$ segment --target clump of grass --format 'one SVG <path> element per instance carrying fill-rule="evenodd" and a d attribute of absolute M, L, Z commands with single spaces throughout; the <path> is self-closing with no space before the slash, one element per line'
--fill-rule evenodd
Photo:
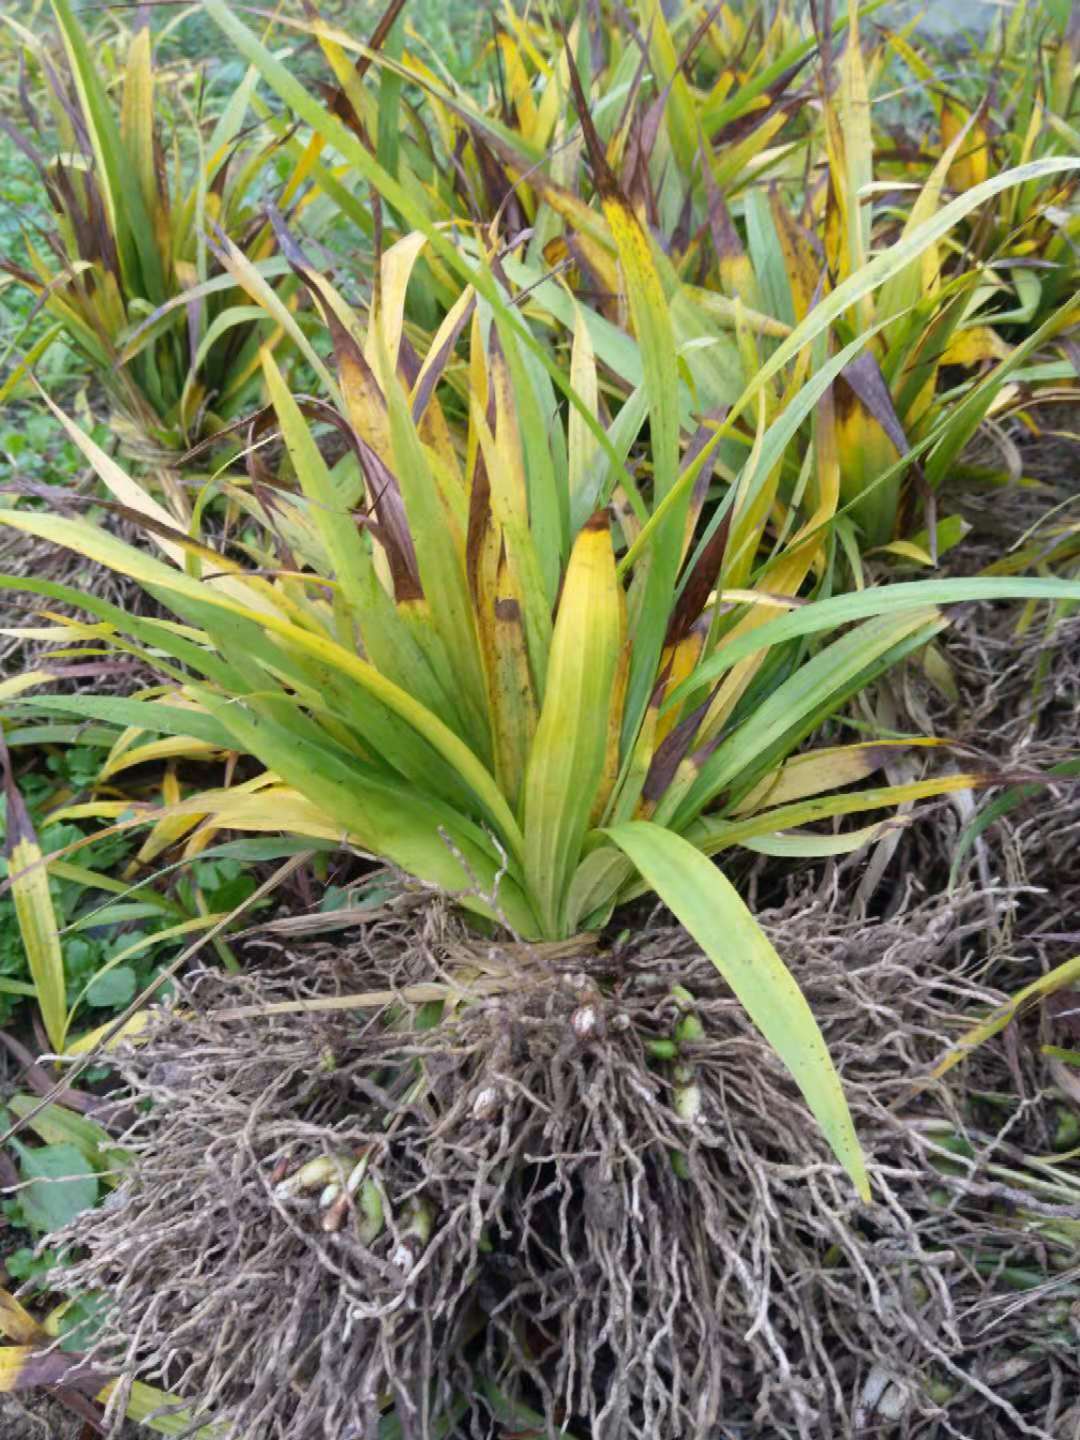
<path fill-rule="evenodd" d="M 959 194 L 1004 168 L 1039 157 L 1075 154 L 1080 146 L 1080 90 L 1076 78 L 1080 47 L 1080 31 L 1070 7 L 1045 4 L 998 11 L 981 39 L 970 46 L 943 50 L 930 36 L 913 45 L 911 36 L 889 35 L 888 46 L 893 62 L 900 60 L 931 103 L 936 132 L 924 139 L 937 154 L 950 150 L 947 185 Z M 1037 326 L 1075 290 L 1080 219 L 1076 204 L 1076 177 L 1065 175 L 1033 181 L 1005 195 L 973 217 L 963 232 L 968 256 L 982 262 L 980 282 L 990 288 L 985 319 L 1005 336 L 1022 335 Z M 968 335 L 969 345 L 985 344 L 985 335 Z"/>
<path fill-rule="evenodd" d="M 108 73 L 101 48 L 95 51 L 66 0 L 54 0 L 55 33 L 29 30 L 7 17 L 42 85 L 51 129 L 25 92 L 21 128 L 4 122 L 7 135 L 34 170 L 47 198 L 49 220 L 23 230 L 24 260 L 4 259 L 5 274 L 35 298 L 21 330 L 8 338 L 7 358 L 14 356 L 0 399 L 15 391 L 55 344 L 67 346 L 107 394 L 117 431 L 131 452 L 146 462 L 167 462 L 204 435 L 222 428 L 251 398 L 260 344 L 278 344 L 286 332 L 265 312 L 245 303 L 244 283 L 270 291 L 275 279 L 271 239 L 257 209 L 276 142 L 245 137 L 248 94 L 241 86 L 208 133 L 197 98 L 176 87 L 172 122 L 166 132 L 160 91 L 169 80 L 155 68 L 150 28 L 135 27 L 118 74 Z M 29 325 L 34 334 L 24 355 L 18 344 Z"/>
<path fill-rule="evenodd" d="M 688 9 L 669 22 L 659 7 L 645 4 L 615 20 L 602 9 L 576 17 L 569 31 L 540 17 L 505 19 L 488 48 L 495 75 L 486 90 L 452 81 L 413 48 L 375 53 L 313 19 L 296 25 L 318 37 L 336 76 L 345 74 L 351 54 L 380 72 L 376 95 L 352 92 L 355 134 L 384 133 L 402 113 L 402 145 L 374 153 L 427 223 L 490 226 L 503 243 L 502 271 L 567 326 L 580 314 L 596 345 L 596 316 L 621 325 L 631 318 L 620 278 L 618 245 L 594 204 L 607 171 L 657 242 L 657 262 L 680 355 L 691 356 L 698 413 L 732 407 L 777 347 L 819 302 L 889 249 L 900 250 L 948 207 L 952 220 L 886 279 L 835 315 L 832 340 L 806 358 L 808 376 L 848 341 L 863 340 L 834 388 L 840 514 L 832 522 L 849 552 L 893 545 L 904 560 L 930 565 L 963 534 L 956 516 L 938 517 L 934 500 L 978 423 L 1005 403 L 1018 376 L 1048 388 L 1071 374 L 1057 343 L 1076 322 L 1068 201 L 1076 176 L 1065 141 L 1046 134 L 969 174 L 972 116 L 928 152 L 877 124 L 879 97 L 909 42 L 875 28 L 875 6 L 855 6 L 802 32 L 790 7 L 778 6 L 767 20 Z M 738 471 L 752 438 L 736 422 L 715 451 L 719 476 Z M 446 301 L 444 268 L 432 258 L 427 295 L 414 285 L 410 313 L 418 320 Z M 991 223 L 994 213 L 1014 214 L 1027 200 L 1030 227 L 1043 210 L 1057 218 L 1042 225 L 1038 242 Z M 778 476 L 774 503 L 799 493 L 801 454 Z M 597 348 L 606 368 L 632 387 L 624 356 Z M 312 107 L 289 95 L 322 147 L 328 141 Z M 763 388 L 770 413 L 789 399 L 775 376 Z M 1043 298 L 1016 329 L 1033 282 Z M 577 118 L 582 110 L 596 135 L 584 149 Z M 573 311 L 551 271 L 578 291 Z M 584 69 L 575 99 L 571 59 Z M 961 246 L 949 231 L 980 239 Z"/>

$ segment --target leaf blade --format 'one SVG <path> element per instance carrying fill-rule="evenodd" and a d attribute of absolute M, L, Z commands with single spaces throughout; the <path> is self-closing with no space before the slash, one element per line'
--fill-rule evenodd
<path fill-rule="evenodd" d="M 862 1201 L 870 1200 L 869 1183 L 860 1147 L 841 1084 L 816 1021 L 795 980 L 727 878 L 687 841 L 647 821 L 633 821 L 606 829 L 605 834 L 626 853 L 648 883 L 697 942 L 729 984 L 754 1023 L 792 1074 L 835 1154 L 851 1178 Z"/>
<path fill-rule="evenodd" d="M 66 981 L 57 920 L 50 893 L 48 876 L 40 846 L 24 801 L 15 783 L 7 748 L 0 734 L 0 762 L 7 805 L 7 834 L 5 844 L 9 880 L 19 928 L 44 1025 L 51 1045 L 58 1053 L 63 1051 L 66 1027 Z"/>
<path fill-rule="evenodd" d="M 572 551 L 552 641 L 543 703 L 527 767 L 524 788 L 525 874 L 546 928 L 557 939 L 565 922 L 566 891 L 576 868 L 589 817 L 603 775 L 609 728 L 609 709 L 622 638 L 622 594 L 615 575 L 614 554 L 607 518 L 601 511 L 581 532 Z"/>

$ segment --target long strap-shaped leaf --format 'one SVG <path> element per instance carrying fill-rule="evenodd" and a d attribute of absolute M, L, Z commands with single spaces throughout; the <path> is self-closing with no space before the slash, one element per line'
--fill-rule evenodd
<path fill-rule="evenodd" d="M 814 602 L 731 641 L 700 664 L 693 674 L 665 699 L 664 709 L 686 702 L 747 656 L 795 637 L 835 629 L 847 623 L 876 616 L 964 602 L 1015 599 L 1040 600 L 1080 600 L 1080 581 L 1040 577 L 999 577 L 995 576 L 907 582 L 866 589 L 853 594 L 834 596 Z"/>
<path fill-rule="evenodd" d="M 623 744 L 629 747 L 641 724 L 655 680 L 680 563 L 689 493 L 677 488 L 679 428 L 679 406 L 676 346 L 672 315 L 648 235 L 620 189 L 609 166 L 572 55 L 567 51 L 569 74 L 602 206 L 619 256 L 626 299 L 640 352 L 649 414 L 653 483 L 657 501 L 678 494 L 656 530 L 635 630 L 622 735 Z"/>
<path fill-rule="evenodd" d="M 264 716 L 255 715 L 234 703 L 207 699 L 217 718 L 231 730 L 240 746 L 257 757 L 288 783 L 302 789 L 303 796 L 358 843 L 441 889 L 458 894 L 465 907 L 492 915 L 488 900 L 498 888 L 498 902 L 511 925 L 524 936 L 534 937 L 537 927 L 530 908 L 512 875 L 500 873 L 505 870 L 484 831 L 448 806 L 402 784 L 387 782 L 352 760 L 310 740 Z M 472 894 L 479 886 L 485 893 Z"/>
<path fill-rule="evenodd" d="M 65 973 L 56 917 L 50 894 L 48 877 L 39 843 L 24 802 L 12 775 L 6 744 L 0 734 L 0 756 L 7 815 L 6 857 L 17 922 L 49 1041 L 57 1052 L 63 1051 L 67 1017 Z"/>
<path fill-rule="evenodd" d="M 754 709 L 702 764 L 698 777 L 678 813 L 683 825 L 702 810 L 727 786 L 748 772 L 782 738 L 798 732 L 804 721 L 817 714 L 821 706 L 842 695 L 848 685 L 904 640 L 939 617 L 933 606 L 873 618 L 831 643 L 801 665 Z"/>
<path fill-rule="evenodd" d="M 377 576 L 371 551 L 360 535 L 359 528 L 334 485 L 322 456 L 272 357 L 265 351 L 262 358 L 267 385 L 299 481 L 308 500 L 311 521 L 333 566 L 333 572 L 362 639 L 365 657 L 383 674 L 409 692 L 461 734 L 465 728 L 457 722 L 455 700 L 438 683 L 414 637 Z"/>
<path fill-rule="evenodd" d="M 869 1183 L 861 1150 L 841 1085 L 816 1021 L 798 985 L 740 897 L 723 874 L 686 840 L 644 820 L 608 828 L 607 836 L 627 854 L 650 886 L 697 942 L 729 984 L 750 1017 L 794 1077 L 827 1140 L 864 1201 L 870 1200 Z"/>
<path fill-rule="evenodd" d="M 431 611 L 432 624 L 453 667 L 460 710 L 467 722 L 475 751 L 487 761 L 492 752 L 481 653 L 465 567 L 464 537 L 453 533 L 451 514 L 442 500 L 404 393 L 383 351 L 383 389 L 386 397 L 392 452 L 403 497 L 423 589 Z"/>
<path fill-rule="evenodd" d="M 616 577 L 611 535 L 606 515 L 600 511 L 581 532 L 571 554 L 551 646 L 543 704 L 526 773 L 524 795 L 525 869 L 529 893 L 534 896 L 547 934 L 556 938 L 563 931 L 567 887 L 576 867 L 590 815 L 604 771 L 611 697 L 623 634 L 622 596 Z"/>

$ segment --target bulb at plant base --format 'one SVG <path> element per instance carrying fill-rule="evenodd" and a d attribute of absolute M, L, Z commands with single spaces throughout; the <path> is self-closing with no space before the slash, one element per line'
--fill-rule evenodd
<path fill-rule="evenodd" d="M 405 1275 L 409 1274 L 415 1266 L 431 1235 L 434 1223 L 434 1210 L 426 1200 L 419 1198 L 413 1202 L 405 1224 L 399 1232 L 400 1237 L 390 1256 L 390 1262 Z"/>
<path fill-rule="evenodd" d="M 598 1033 L 600 1026 L 600 1015 L 595 1005 L 587 1004 L 576 1008 L 571 1017 L 571 1026 L 578 1039 L 584 1041 L 591 1039 Z"/>
<path fill-rule="evenodd" d="M 501 1092 L 498 1086 L 485 1086 L 476 1093 L 473 1103 L 472 1111 L 474 1119 L 483 1120 L 488 1119 L 498 1110 L 501 1100 Z"/>
<path fill-rule="evenodd" d="M 675 1068 L 673 1075 L 675 1086 L 673 1097 L 673 1106 L 680 1119 L 689 1124 L 695 1123 L 699 1118 L 702 1107 L 702 1094 L 701 1089 L 694 1079 L 694 1072 L 691 1067 L 679 1065 Z"/>
<path fill-rule="evenodd" d="M 321 1190 L 336 1182 L 340 1188 L 340 1178 L 352 1164 L 351 1156 L 320 1156 L 306 1163 L 292 1175 L 278 1183 L 274 1189 L 274 1198 L 279 1200 L 293 1198 L 303 1193 L 317 1189 Z"/>

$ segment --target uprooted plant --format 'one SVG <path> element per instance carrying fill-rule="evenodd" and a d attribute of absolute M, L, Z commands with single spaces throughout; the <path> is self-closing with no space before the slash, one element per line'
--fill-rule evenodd
<path fill-rule="evenodd" d="M 412 404 L 387 357 L 387 310 L 368 338 L 377 374 L 335 293 L 306 271 L 334 334 L 346 411 L 292 398 L 268 354 L 265 373 L 286 450 L 275 473 L 260 446 L 248 473 L 218 480 L 230 520 L 216 540 L 190 538 L 75 426 L 71 431 L 127 513 L 139 516 L 163 560 L 122 542 L 91 522 L 15 509 L 4 523 L 55 540 L 139 580 L 177 619 L 130 615 L 91 597 L 83 602 L 95 620 L 59 623 L 68 650 L 114 642 L 159 668 L 161 687 L 135 698 L 16 698 L 11 706 L 74 710 L 118 726 L 118 746 L 131 750 L 131 731 L 187 737 L 201 753 L 236 751 L 261 763 L 225 789 L 186 796 L 162 815 L 196 840 L 219 828 L 288 832 L 355 845 L 456 896 L 469 912 L 540 946 L 511 976 L 488 976 L 482 940 L 446 974 L 447 992 L 415 1044 L 391 1026 L 385 1042 L 404 1051 L 369 1098 L 388 1124 L 403 1100 L 419 1105 L 460 1042 L 459 1025 L 483 1025 L 493 986 L 527 990 L 542 1016 L 558 1009 L 563 1034 L 587 1039 L 602 1028 L 616 974 L 604 968 L 574 997 L 544 958 L 544 945 L 598 930 L 622 901 L 653 887 L 701 944 L 792 1073 L 862 1194 L 866 1172 L 836 1074 L 808 1005 L 768 939 L 708 854 L 780 835 L 793 853 L 850 852 L 884 832 L 889 819 L 828 837 L 798 832 L 810 820 L 871 812 L 994 779 L 971 771 L 871 789 L 849 788 L 879 770 L 898 742 L 873 740 L 792 754 L 846 699 L 943 630 L 935 599 L 999 595 L 1070 596 L 1078 587 L 1049 580 L 979 580 L 884 588 L 797 605 L 763 588 L 726 590 L 716 547 L 691 565 L 685 511 L 670 545 L 670 565 L 630 563 L 618 521 L 598 507 L 564 543 L 555 464 L 549 464 L 552 529 L 539 525 L 543 454 L 521 436 L 533 405 L 515 334 L 474 304 L 467 364 L 474 395 L 460 449 L 449 441 L 452 413 L 420 371 Z M 668 975 L 671 1035 L 650 1034 L 631 1017 L 629 1035 L 611 1040 L 622 1093 L 639 1056 L 642 1085 L 664 1084 L 676 1119 L 693 1135 L 700 1100 L 690 1055 L 700 1023 L 695 990 Z M 381 1226 L 383 1200 L 359 1153 L 346 1160 L 319 1151 L 297 1161 L 295 1185 L 319 1184 L 338 1223 L 363 1240 L 422 1238 L 430 1219 L 417 1190 L 414 1219 Z M 349 451 L 331 472 L 316 441 L 322 421 L 347 438 Z M 783 555 L 809 575 L 820 542 L 796 533 Z M 7 582 L 70 603 L 79 597 L 48 582 Z M 803 637 L 860 621 L 815 651 Z M 653 465 L 665 417 L 663 395 L 653 409 Z M 662 500 L 640 531 L 665 534 Z M 609 501 L 620 476 L 615 468 L 596 498 Z M 520 1363 L 531 1376 L 538 1362 L 528 1347 Z M 660 1148 L 678 1150 L 675 1129 Z"/>

